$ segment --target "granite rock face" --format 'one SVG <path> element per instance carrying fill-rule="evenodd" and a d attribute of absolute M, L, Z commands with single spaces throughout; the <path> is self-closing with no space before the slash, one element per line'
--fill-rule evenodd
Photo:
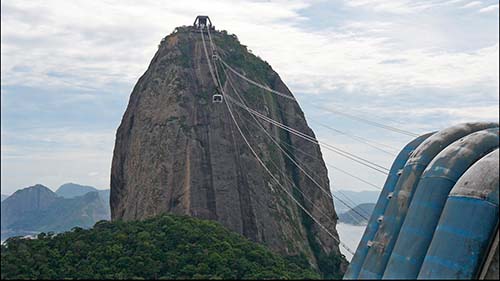
<path fill-rule="evenodd" d="M 325 273 L 333 260 L 337 262 L 337 272 L 330 272 L 338 277 L 342 276 L 346 263 L 339 250 L 338 243 L 308 217 L 259 164 L 237 130 L 225 104 L 211 102 L 216 87 L 211 77 L 200 34 L 189 27 L 180 27 L 163 39 L 147 70 L 134 87 L 127 108 L 117 132 L 111 171 L 111 204 L 112 220 L 140 220 L 162 213 L 182 214 L 216 221 L 254 241 L 262 243 L 278 253 L 292 256 L 303 255 L 312 264 Z M 332 200 L 297 168 L 259 127 L 251 116 L 241 108 L 231 105 L 237 120 L 252 146 L 285 189 L 292 194 L 332 233 L 338 237 L 335 227 L 337 219 Z M 233 74 L 225 74 L 220 64 L 219 69 L 225 94 L 238 99 L 228 82 L 228 76 L 248 106 L 280 122 L 314 137 L 298 104 L 294 101 L 268 93 L 241 80 Z M 278 91 L 293 95 L 268 64 L 250 53 L 233 35 L 213 30 L 212 36 L 219 55 L 239 72 Z M 326 168 L 319 147 L 262 121 L 262 126 L 282 144 L 322 187 L 328 189 L 329 185 Z M 205 32 L 209 56 L 212 51 Z"/>

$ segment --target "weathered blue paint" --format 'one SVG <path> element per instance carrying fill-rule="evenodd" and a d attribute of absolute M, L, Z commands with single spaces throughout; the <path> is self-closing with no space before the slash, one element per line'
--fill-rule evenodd
<path fill-rule="evenodd" d="M 406 145 L 397 156 L 392 165 L 388 176 L 375 206 L 362 238 L 343 278 L 346 279 L 357 279 L 360 270 L 368 251 L 367 241 L 372 240 L 379 226 L 378 217 L 384 213 L 389 201 L 389 194 L 392 193 L 399 177 L 398 171 L 403 168 L 408 159 L 410 154 L 426 139 L 434 133 L 428 133 L 416 138 Z"/>
<path fill-rule="evenodd" d="M 478 161 L 466 171 L 453 188 L 444 207 L 442 214 L 418 276 L 419 279 L 472 279 L 477 278 L 489 246 L 490 242 L 494 236 L 498 224 L 499 204 L 499 150 L 497 149 Z"/>
<path fill-rule="evenodd" d="M 469 123 L 457 125 L 443 130 L 436 133 L 427 139 L 420 145 L 416 149 L 408 160 L 395 187 L 393 197 L 390 201 L 384 214 L 384 220 L 381 222 L 358 276 L 358 279 L 380 279 L 382 277 L 403 223 L 410 203 L 421 176 L 426 167 L 438 153 L 450 144 L 459 139 L 471 133 L 490 128 L 498 127 L 498 123 L 482 123 Z"/>
<path fill-rule="evenodd" d="M 472 133 L 453 143 L 440 152 L 429 165 L 422 175 L 417 187 L 395 245 L 383 276 L 384 279 L 414 279 L 418 276 L 420 268 L 432 239 L 433 235 L 449 193 L 459 178 L 472 164 L 499 146 L 499 128 L 493 128 Z"/>

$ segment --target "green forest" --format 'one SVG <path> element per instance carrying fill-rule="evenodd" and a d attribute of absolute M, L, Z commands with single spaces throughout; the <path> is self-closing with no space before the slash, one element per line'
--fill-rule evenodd
<path fill-rule="evenodd" d="M 273 253 L 264 247 L 226 229 L 217 223 L 183 216 L 162 215 L 145 221 L 121 222 L 100 221 L 91 229 L 74 228 L 70 231 L 56 235 L 52 233 L 40 233 L 36 239 L 10 238 L 1 247 L 1 279 L 209 279 L 317 279 L 321 277 L 308 264 L 304 257 L 283 257 Z"/>

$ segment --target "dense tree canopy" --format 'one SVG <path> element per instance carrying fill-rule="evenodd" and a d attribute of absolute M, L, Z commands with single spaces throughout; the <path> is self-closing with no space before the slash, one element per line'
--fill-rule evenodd
<path fill-rule="evenodd" d="M 122 222 L 112 222 L 103 221 L 96 223 L 93 229 L 85 230 L 78 227 L 69 232 L 56 235 L 42 233 L 35 239 L 10 238 L 1 248 L 1 279 L 61 279 L 65 278 L 80 279 L 184 279 L 188 278 L 243 279 L 288 279 L 319 278 L 318 274 L 309 267 L 304 257 L 284 258 L 267 250 L 264 246 L 251 242 L 245 238 L 224 228 L 217 223 L 193 218 L 168 215 L 164 215 L 144 221 Z"/>

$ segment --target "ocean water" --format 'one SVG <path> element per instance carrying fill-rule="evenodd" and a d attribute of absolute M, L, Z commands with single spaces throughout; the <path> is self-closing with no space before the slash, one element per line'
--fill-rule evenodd
<path fill-rule="evenodd" d="M 360 226 L 342 223 L 338 223 L 336 227 L 338 233 L 341 241 L 347 245 L 353 252 L 355 252 L 359 242 L 364 232 L 366 225 Z M 340 246 L 340 250 L 345 256 L 348 261 L 352 260 L 352 255 L 347 250 Z"/>

